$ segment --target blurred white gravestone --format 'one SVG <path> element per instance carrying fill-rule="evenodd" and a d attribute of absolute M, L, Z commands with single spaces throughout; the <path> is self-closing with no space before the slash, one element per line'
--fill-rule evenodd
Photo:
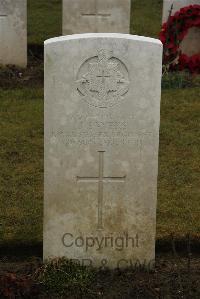
<path fill-rule="evenodd" d="M 130 26 L 131 0 L 63 0 L 63 35 L 85 33 L 102 32 L 130 33 Z"/>
<path fill-rule="evenodd" d="M 22 67 L 26 67 L 27 63 L 27 0 L 0 0 L 0 65 L 16 65 Z"/>
<path fill-rule="evenodd" d="M 200 28 L 196 27 L 193 27 L 188 30 L 188 34 L 185 37 L 181 44 L 181 49 L 184 54 L 191 56 L 195 54 L 200 54 Z M 195 4 L 200 5 L 200 0 L 163 0 L 163 16 L 162 21 L 164 24 L 167 20 L 172 7 L 172 11 L 171 14 L 172 16 L 178 11 L 182 8 L 190 5 L 194 5 Z"/>
<path fill-rule="evenodd" d="M 83 262 L 88 261 L 94 266 L 127 267 L 138 260 L 143 264 L 150 264 L 155 256 L 155 242 L 158 156 L 161 82 L 162 56 L 162 43 L 156 39 L 120 34 L 102 34 L 74 35 L 52 39 L 45 41 L 45 193 L 44 216 L 44 258 L 65 257 Z"/>

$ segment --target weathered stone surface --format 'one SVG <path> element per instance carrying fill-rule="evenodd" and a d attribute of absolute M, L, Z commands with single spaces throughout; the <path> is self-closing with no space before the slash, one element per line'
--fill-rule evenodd
<path fill-rule="evenodd" d="M 180 47 L 184 53 L 190 56 L 194 55 L 195 54 L 200 54 L 200 28 L 195 27 L 188 29 L 188 33 L 182 42 Z M 167 21 L 172 4 L 173 4 L 172 15 L 173 15 L 183 7 L 196 4 L 200 5 L 200 0 L 164 0 L 163 3 L 163 16 L 162 21 L 163 23 Z"/>
<path fill-rule="evenodd" d="M 154 259 L 156 218 L 157 178 L 158 158 L 162 48 L 161 41 L 149 38 L 119 34 L 83 34 L 51 39 L 45 42 L 45 194 L 44 217 L 44 258 L 64 256 L 97 266 L 105 265 L 112 268 L 129 266 L 138 259 L 142 263 L 148 263 Z"/>
<path fill-rule="evenodd" d="M 3 65 L 11 64 L 16 65 L 22 67 L 26 67 L 27 63 L 27 0 L 1 0 L 0 3 L 0 64 Z"/>
<path fill-rule="evenodd" d="M 110 32 L 123 33 L 129 33 L 130 29 L 130 14 L 131 0 L 63 0 L 63 35 L 72 34 L 100 32 L 105 32 L 112 33 Z"/>
<path fill-rule="evenodd" d="M 169 13 L 171 9 L 172 4 L 173 4 L 172 15 L 174 15 L 176 11 L 178 11 L 183 7 L 190 6 L 188 5 L 200 4 L 200 0 L 163 0 L 163 20 L 162 18 L 163 23 L 166 22 L 169 16 Z"/>

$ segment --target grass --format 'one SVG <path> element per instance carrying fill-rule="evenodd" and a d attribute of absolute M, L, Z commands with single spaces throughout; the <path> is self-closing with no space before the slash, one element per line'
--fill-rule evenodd
<path fill-rule="evenodd" d="M 2 75 L 4 88 L 0 89 L 0 208 L 0 244 L 38 243 L 42 241 L 43 195 L 43 104 L 42 73 L 39 61 L 39 70 L 32 74 L 32 70 L 25 71 L 25 78 L 19 79 L 18 72 L 7 70 L 9 79 L 6 79 L 6 70 L 1 70 Z M 200 105 L 199 99 L 200 87 L 193 87 L 199 85 L 199 78 L 194 85 L 185 76 L 169 75 L 163 79 L 163 86 L 161 112 L 160 146 L 159 165 L 157 225 L 157 239 L 164 239 L 173 232 L 178 238 L 191 231 L 196 237 L 200 233 L 199 200 L 199 193 L 200 137 L 199 123 Z M 28 0 L 28 38 L 29 44 L 41 45 L 45 39 L 61 34 L 61 0 L 37 0 Z M 162 4 L 162 0 L 134 0 L 132 7 L 131 33 L 155 37 L 160 30 Z M 29 76 L 34 76 L 30 85 L 26 83 Z M 38 67 L 34 65 L 34 71 Z"/>
<path fill-rule="evenodd" d="M 0 166 L 0 219 L 1 225 L 0 238 L 0 242 L 24 242 L 29 243 L 29 241 L 34 242 L 41 240 L 42 222 L 43 170 L 43 103 L 42 99 L 44 91 L 36 89 L 15 89 L 13 90 L 5 90 L 0 92 Z"/>
<path fill-rule="evenodd" d="M 67 291 L 68 292 L 76 290 L 76 295 L 86 292 L 94 281 L 95 275 L 94 269 L 74 263 L 64 258 L 54 259 L 46 263 L 44 263 L 37 273 L 36 278 L 37 281 L 44 286 L 44 289 L 47 294 L 65 295 Z"/>
<path fill-rule="evenodd" d="M 110 270 L 106 268 L 95 269 L 91 267 L 82 266 L 77 263 L 73 263 L 63 258 L 41 263 L 41 260 L 26 260 L 22 263 L 16 266 L 16 262 L 8 262 L 0 263 L 3 268 L 0 274 L 0 298 L 18 298 L 62 299 L 67 298 L 75 299 L 80 298 L 94 299 L 99 298 L 109 299 L 114 298 L 123 298 L 130 299 L 134 298 L 143 299 L 156 299 L 160 298 L 167 299 L 187 299 L 200 299 L 199 278 L 200 278 L 199 267 L 199 261 L 195 258 L 186 258 L 179 256 L 162 256 L 162 258 L 158 256 L 156 260 L 156 267 L 155 271 L 144 271 L 144 267 L 137 263 L 124 270 L 120 268 L 115 270 Z M 188 268 L 188 261 L 190 266 Z"/>
<path fill-rule="evenodd" d="M 59 36 L 62 34 L 62 0 L 28 0 L 28 43 L 42 45 L 45 40 L 52 37 Z M 161 28 L 162 4 L 163 0 L 132 0 L 131 28 L 131 34 L 136 34 L 140 35 L 153 37 L 157 38 Z"/>
<path fill-rule="evenodd" d="M 43 44 L 44 40 L 53 37 L 61 35 L 62 29 L 62 0 L 28 0 L 28 44 Z"/>
<path fill-rule="evenodd" d="M 29 68 L 25 71 L 12 68 L 5 68 L 0 70 L 0 239 L 0 247 L 10 246 L 16 250 L 20 244 L 30 245 L 31 251 L 34 245 L 41 244 L 42 240 L 43 198 L 43 88 L 43 66 L 40 59 L 29 58 Z M 157 227 L 157 240 L 167 241 L 172 233 L 177 241 L 190 232 L 193 240 L 200 236 L 200 210 L 199 206 L 200 194 L 199 170 L 200 160 L 200 124 L 199 120 L 200 110 L 199 96 L 200 92 L 200 77 L 193 78 L 184 73 L 182 74 L 166 74 L 163 79 L 162 89 L 160 140 L 158 188 Z M 40 265 L 36 269 L 32 260 L 27 264 L 8 263 L 5 277 L 0 277 L 0 296 L 9 292 L 17 297 L 35 298 L 36 293 L 40 293 L 40 298 L 63 298 L 67 296 L 71 298 L 172 298 L 200 298 L 198 286 L 199 276 L 197 271 L 200 262 L 188 255 L 188 260 L 178 258 L 165 261 L 157 255 L 156 264 L 156 271 L 152 273 L 144 273 L 135 269 L 124 271 L 98 271 L 75 264 L 63 259 L 56 260 Z M 61 0 L 28 0 L 28 43 L 41 46 L 44 40 L 61 34 Z M 132 10 L 131 33 L 147 36 L 157 37 L 160 28 L 161 20 L 162 0 L 133 0 Z M 5 265 L 5 257 L 0 266 Z"/>
<path fill-rule="evenodd" d="M 1 90 L 0 97 L 0 162 L 1 166 L 0 171 L 0 200 L 1 236 L 0 242 L 7 243 L 35 243 L 42 240 L 43 189 L 43 89 L 23 88 L 25 89 Z M 197 236 L 200 230 L 199 209 L 199 176 L 200 154 L 200 128 L 199 121 L 200 105 L 199 98 L 200 88 L 188 88 L 183 90 L 177 89 L 164 90 L 162 94 L 159 167 L 158 193 L 157 230 L 157 239 L 167 238 L 172 232 L 178 238 L 189 232 Z"/>
<path fill-rule="evenodd" d="M 197 235 L 200 231 L 199 206 L 200 195 L 199 191 L 199 176 L 200 154 L 200 124 L 199 120 L 200 110 L 200 104 L 199 100 L 200 88 L 193 89 L 173 90 L 173 89 L 163 91 L 162 96 L 161 117 L 160 140 L 159 174 L 158 187 L 157 238 L 162 238 L 166 235 L 173 233 L 178 236 L 191 232 Z"/>
<path fill-rule="evenodd" d="M 132 0 L 132 5 L 131 26 L 131 34 L 133 34 L 151 37 L 158 38 L 159 33 L 161 29 L 162 10 L 163 0 Z"/>

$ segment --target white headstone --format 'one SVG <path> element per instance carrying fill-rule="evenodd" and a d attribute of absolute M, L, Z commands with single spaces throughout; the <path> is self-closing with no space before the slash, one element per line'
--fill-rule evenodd
<path fill-rule="evenodd" d="M 44 218 L 44 258 L 48 258 L 65 256 L 70 259 L 76 259 L 82 262 L 89 260 L 93 266 L 126 267 L 138 260 L 142 263 L 148 263 L 154 259 L 155 248 L 157 182 L 159 131 L 162 55 L 162 45 L 159 40 L 143 37 L 120 34 L 102 34 L 74 35 L 51 39 L 45 42 L 45 195 Z"/>
<path fill-rule="evenodd" d="M 0 65 L 9 65 L 7 64 L 16 65 L 22 67 L 26 67 L 27 63 L 27 0 L 0 0 Z"/>
<path fill-rule="evenodd" d="M 112 33 L 110 32 L 126 33 L 130 33 L 130 16 L 131 0 L 63 0 L 63 35 L 72 34 L 99 32 L 105 32 Z"/>
<path fill-rule="evenodd" d="M 182 42 L 180 47 L 183 53 L 188 55 L 191 56 L 195 54 L 200 54 L 200 28 L 196 27 L 193 27 L 188 30 L 188 33 Z M 173 8 L 171 14 L 172 16 L 178 11 L 182 8 L 187 6 L 196 4 L 200 5 L 200 0 L 163 0 L 163 16 L 162 21 L 164 24 L 167 20 L 169 16 L 171 9 L 171 8 L 173 4 Z"/>

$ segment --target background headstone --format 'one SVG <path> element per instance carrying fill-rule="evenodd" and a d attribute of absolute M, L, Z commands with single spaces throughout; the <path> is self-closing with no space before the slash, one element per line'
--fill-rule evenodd
<path fill-rule="evenodd" d="M 51 39 L 45 42 L 45 196 L 44 219 L 44 258 L 65 256 L 71 259 L 90 260 L 94 266 L 125 267 L 138 259 L 142 263 L 148 263 L 154 258 L 156 218 L 157 180 L 159 136 L 160 103 L 162 58 L 162 45 L 160 41 L 149 38 L 119 34 L 83 34 Z"/>
<path fill-rule="evenodd" d="M 84 33 L 103 32 L 130 33 L 130 16 L 131 0 L 63 0 L 63 35 Z"/>
<path fill-rule="evenodd" d="M 16 65 L 22 67 L 26 67 L 27 63 L 27 0 L 0 0 L 0 64 L 3 65 L 11 64 Z"/>
<path fill-rule="evenodd" d="M 200 54 L 200 28 L 195 27 L 188 29 L 188 33 L 182 42 L 180 47 L 183 53 L 188 55 L 191 56 L 195 54 Z M 173 4 L 172 16 L 178 11 L 182 8 L 187 6 L 196 4 L 200 5 L 200 0 L 164 0 L 163 3 L 163 16 L 162 21 L 163 23 L 167 21 L 172 4 Z"/>

